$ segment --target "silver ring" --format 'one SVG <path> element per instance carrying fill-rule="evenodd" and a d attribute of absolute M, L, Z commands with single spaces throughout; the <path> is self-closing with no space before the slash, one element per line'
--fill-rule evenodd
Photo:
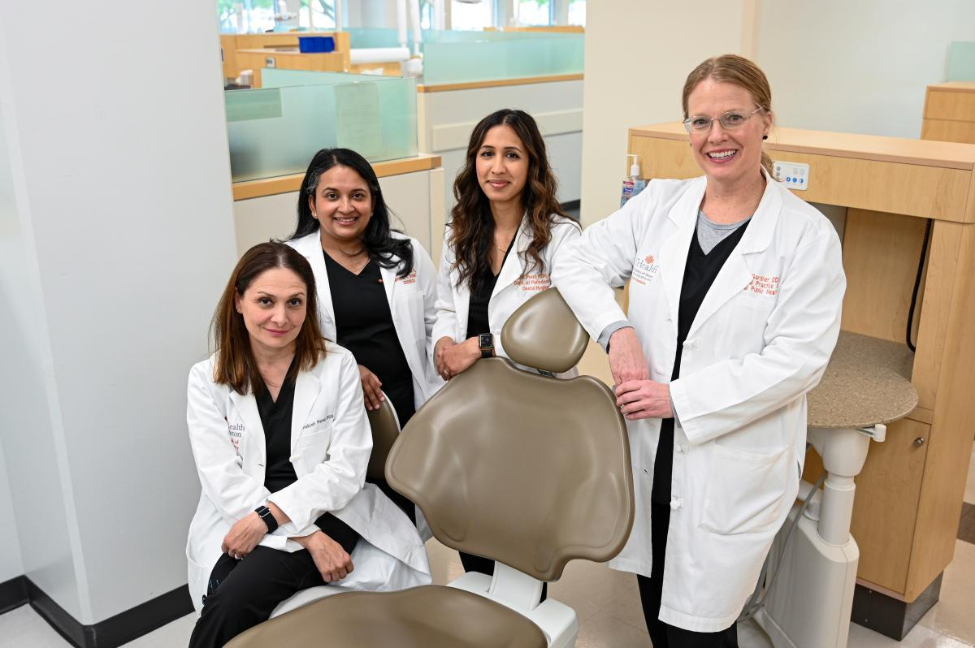
<path fill-rule="evenodd" d="M 242 558 L 240 554 L 235 554 L 234 556 L 235 560 L 241 560 Z"/>

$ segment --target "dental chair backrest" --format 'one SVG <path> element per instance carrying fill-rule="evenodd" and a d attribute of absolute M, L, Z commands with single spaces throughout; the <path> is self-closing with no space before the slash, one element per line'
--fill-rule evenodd
<path fill-rule="evenodd" d="M 390 451 L 400 433 L 400 426 L 397 414 L 388 397 L 385 397 L 378 410 L 368 410 L 367 414 L 372 432 L 373 447 L 367 470 L 367 478 L 371 480 L 385 480 L 385 465 Z"/>
<path fill-rule="evenodd" d="M 558 579 L 569 559 L 581 558 L 602 562 L 620 552 L 632 527 L 634 500 L 626 427 L 610 388 L 588 375 L 564 380 L 519 369 L 504 358 L 481 360 L 452 380 L 415 414 L 391 450 L 385 473 L 391 486 L 419 505 L 435 536 L 449 547 L 500 561 L 535 578 L 548 581 Z M 514 362 L 548 373 L 564 372 L 579 363 L 589 339 L 557 291 L 550 288 L 525 304 L 510 317 L 502 333 L 502 347 Z"/>

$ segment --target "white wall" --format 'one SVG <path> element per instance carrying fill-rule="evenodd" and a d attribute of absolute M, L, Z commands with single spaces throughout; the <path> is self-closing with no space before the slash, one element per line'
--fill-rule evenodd
<path fill-rule="evenodd" d="M 761 1 L 757 15 L 757 61 L 769 77 L 780 126 L 914 138 L 920 136 L 926 85 L 945 81 L 949 43 L 954 40 L 975 41 L 975 3 L 970 0 L 930 0 L 922 3 L 911 0 L 825 0 L 809 3 Z"/>
<path fill-rule="evenodd" d="M 739 52 L 748 0 L 705 0 L 692 4 L 659 0 L 587 1 L 581 207 L 583 224 L 589 224 L 606 216 L 618 207 L 622 181 L 626 171 L 627 131 L 631 127 L 681 118 L 681 91 L 686 74 L 707 57 L 729 52 Z"/>
<path fill-rule="evenodd" d="M 0 293 L 5 359 L 0 375 L 0 423 L 25 573 L 84 625 L 96 623 L 186 583 L 185 535 L 199 489 L 185 430 L 185 379 L 191 364 L 207 355 L 206 330 L 214 305 L 234 261 L 230 184 L 216 17 L 191 0 L 135 4 L 126 8 L 124 30 L 111 19 L 119 16 L 117 2 L 56 0 L 49 4 L 44 35 L 58 47 L 38 48 L 32 31 L 20 28 L 37 18 L 29 4 L 2 0 L 0 30 L 0 101 L 15 210 L 0 221 Z M 157 53 L 171 46 L 171 33 L 180 33 L 180 47 L 161 58 Z"/>

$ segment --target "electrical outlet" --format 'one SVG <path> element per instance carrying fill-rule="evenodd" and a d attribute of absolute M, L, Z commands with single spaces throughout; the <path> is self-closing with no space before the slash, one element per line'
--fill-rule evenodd
<path fill-rule="evenodd" d="M 773 161 L 773 170 L 775 179 L 785 184 L 788 188 L 796 190 L 807 190 L 810 182 L 810 172 L 808 164 L 783 161 Z"/>

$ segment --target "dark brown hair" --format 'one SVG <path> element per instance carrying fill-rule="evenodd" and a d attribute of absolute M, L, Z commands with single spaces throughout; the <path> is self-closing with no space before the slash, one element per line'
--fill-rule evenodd
<path fill-rule="evenodd" d="M 295 342 L 295 361 L 288 379 L 294 379 L 298 371 L 312 369 L 325 354 L 326 348 L 319 328 L 317 297 L 313 271 L 307 260 L 291 247 L 279 242 L 257 244 L 247 251 L 238 262 L 225 288 L 213 317 L 211 326 L 216 349 L 216 357 L 213 378 L 216 383 L 227 385 L 240 394 L 261 393 L 266 387 L 258 369 L 242 314 L 236 311 L 236 297 L 242 297 L 255 279 L 269 269 L 285 268 L 294 272 L 304 282 L 306 290 L 306 316 Z"/>
<path fill-rule="evenodd" d="M 751 94 L 758 108 L 771 115 L 771 89 L 766 75 L 755 63 L 738 55 L 728 54 L 707 59 L 696 67 L 688 76 L 683 87 L 682 104 L 684 119 L 688 119 L 688 104 L 689 96 L 700 83 L 709 78 L 718 82 L 727 83 L 743 88 Z M 772 160 L 763 149 L 760 163 L 772 175 Z"/>
<path fill-rule="evenodd" d="M 465 284 L 473 291 L 478 288 L 484 269 L 490 267 L 489 253 L 493 243 L 495 224 L 489 200 L 478 183 L 476 165 L 477 155 L 489 130 L 497 126 L 506 125 L 512 128 L 521 140 L 528 158 L 528 178 L 521 195 L 522 206 L 526 210 L 533 237 L 523 256 L 527 264 L 526 273 L 536 269 L 545 270 L 542 251 L 551 240 L 551 227 L 557 216 L 567 217 L 556 197 L 557 183 L 547 159 L 545 143 L 534 119 L 522 110 L 502 109 L 487 116 L 476 125 L 471 135 L 464 165 L 454 183 L 453 191 L 456 203 L 451 212 L 451 229 L 448 243 L 454 252 L 454 268 L 459 270 L 458 285 Z"/>

